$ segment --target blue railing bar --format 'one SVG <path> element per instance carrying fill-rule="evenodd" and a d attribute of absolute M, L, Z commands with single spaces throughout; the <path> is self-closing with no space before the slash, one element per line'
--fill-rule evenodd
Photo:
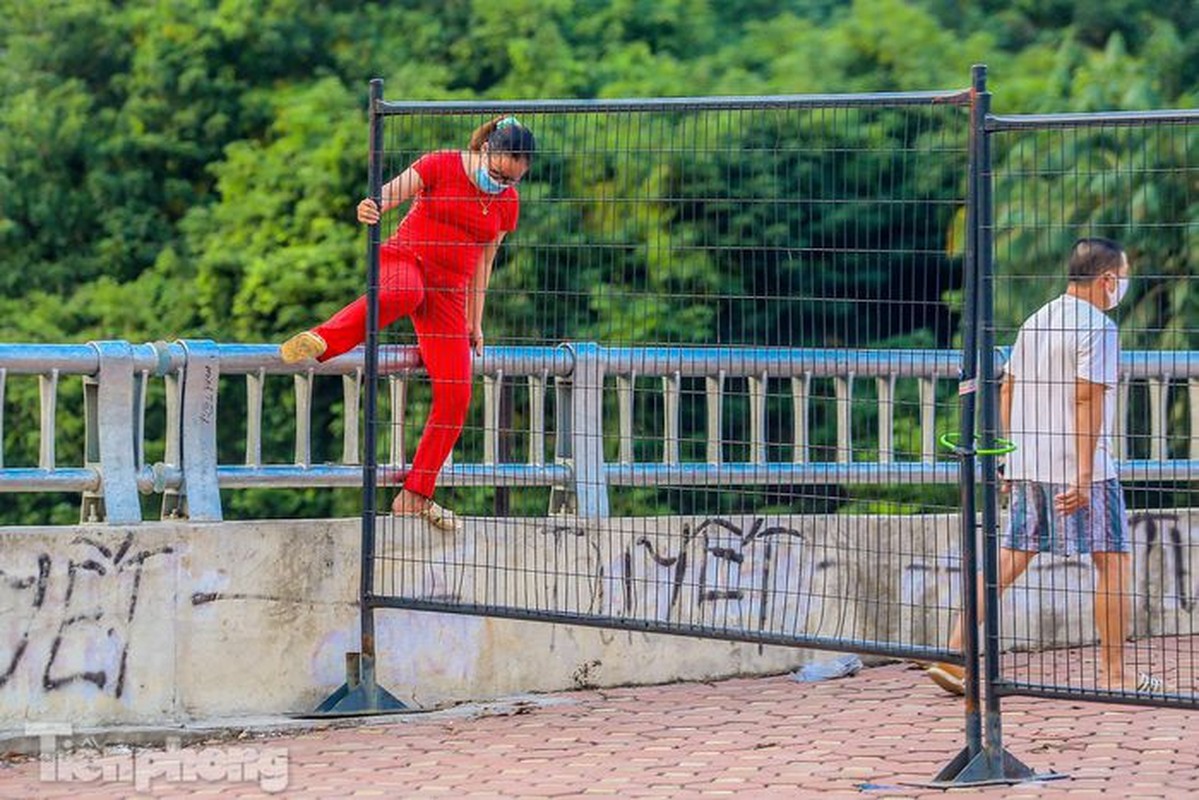
<path fill-rule="evenodd" d="M 278 346 L 269 344 L 218 344 L 222 374 L 254 374 L 265 367 L 268 374 L 290 375 L 311 372 L 317 375 L 341 375 L 350 374 L 365 368 L 365 352 L 362 346 L 325 363 L 311 362 L 285 366 L 278 358 Z M 566 376 L 573 370 L 573 355 L 568 347 L 499 346 L 486 348 L 483 358 L 474 357 L 473 366 L 476 374 L 492 375 L 501 370 L 507 375 L 539 375 L 547 371 L 550 376 Z M 419 352 L 415 346 L 385 346 L 380 349 L 379 365 L 381 375 L 406 372 L 423 373 Z M 4 364 L 0 353 L 0 365 Z"/>
<path fill-rule="evenodd" d="M 619 486 L 668 485 L 748 485 L 876 483 L 954 483 L 958 478 L 957 466 L 948 462 L 933 464 L 899 462 L 887 464 L 754 464 L 606 465 L 608 483 Z M 293 465 L 274 465 L 257 467 L 227 466 L 217 468 L 221 488 L 361 487 L 361 469 L 355 466 L 325 465 L 306 468 Z M 443 470 L 440 483 L 449 486 L 548 486 L 569 482 L 570 470 L 562 465 L 537 466 L 518 464 L 506 465 L 455 465 Z M 51 470 L 32 468 L 7 468 L 0 471 L 0 492 L 61 491 L 97 491 L 101 483 L 97 471 L 87 468 L 59 468 Z M 1119 463 L 1121 479 L 1127 482 L 1194 480 L 1199 473 L 1199 460 L 1160 461 L 1134 460 Z M 137 481 L 143 494 L 180 486 L 182 476 L 178 469 L 157 465 L 143 470 Z M 395 485 L 401 480 L 405 470 L 382 470 L 381 483 Z"/>
<path fill-rule="evenodd" d="M 10 374 L 48 374 L 55 370 L 67 375 L 95 375 L 99 369 L 99 352 L 89 344 L 39 344 L 7 343 L 0 345 L 0 366 Z"/>
<path fill-rule="evenodd" d="M 573 479 L 571 471 L 567 466 L 559 464 L 538 465 L 522 464 L 503 464 L 483 465 L 455 464 L 443 469 L 438 480 L 439 485 L 458 487 L 476 486 L 539 487 L 561 486 L 570 483 Z M 398 485 L 400 475 L 393 476 Z"/>
<path fill-rule="evenodd" d="M 360 466 L 333 464 L 305 466 L 287 464 L 254 466 L 234 465 L 217 467 L 217 475 L 221 489 L 268 488 L 311 488 L 362 487 L 362 470 Z M 438 483 L 443 486 L 549 486 L 566 484 L 571 478 L 570 470 L 564 465 L 543 465 L 511 464 L 489 465 L 455 464 L 441 470 Z M 398 485 L 403 479 L 407 469 L 379 466 L 379 485 Z"/>
<path fill-rule="evenodd" d="M 947 89 L 933 91 L 848 94 L 802 94 L 792 95 L 677 97 L 614 99 L 561 99 L 494 101 L 383 101 L 376 106 L 383 115 L 449 114 L 534 114 L 744 110 L 844 107 L 874 107 L 946 105 L 969 105 L 971 93 L 966 89 Z"/>
<path fill-rule="evenodd" d="M 773 377 L 800 376 L 809 371 L 813 376 L 833 376 L 851 371 L 862 377 L 902 376 L 956 376 L 961 356 L 957 350 L 868 350 L 812 348 L 735 348 L 667 346 L 663 347 L 600 347 L 608 373 L 659 376 L 679 371 L 686 377 L 704 377 L 722 369 L 729 376 L 748 377 L 766 371 Z M 63 375 L 95 375 L 99 367 L 99 353 L 89 344 L 24 344 L 0 343 L 0 368 L 10 374 L 47 374 L 56 369 Z M 222 374 L 253 374 L 264 368 L 271 374 L 293 374 L 311 371 L 319 375 L 348 375 L 365 364 L 362 347 L 323 364 L 283 365 L 278 359 L 277 346 L 269 344 L 217 344 Z M 492 374 L 501 369 L 508 375 L 569 375 L 574 367 L 571 347 L 488 347 L 484 358 L 474 358 L 475 374 Z M 1121 358 L 1121 375 L 1131 379 L 1162 377 L 1174 379 L 1199 378 L 1199 351 L 1125 351 Z M 134 369 L 158 375 L 181 368 L 187 356 L 179 342 L 132 345 Z M 384 347 L 380 360 L 392 366 L 393 371 L 421 370 L 417 348 L 409 346 Z M 1010 347 L 1000 347 L 995 354 L 1003 362 Z"/>
<path fill-rule="evenodd" d="M 1121 350 L 1118 375 L 1125 380 L 1137 380 L 1153 378 L 1172 379 L 1180 379 L 1199 378 L 1199 351 L 1173 351 Z M 995 349 L 997 370 L 1002 371 L 1002 367 L 1010 357 L 1012 346 L 1002 346 Z"/>
<path fill-rule="evenodd" d="M 720 371 L 727 377 L 760 377 L 764 372 L 771 377 L 801 377 L 807 374 L 817 377 L 843 376 L 851 372 L 860 377 L 882 377 L 894 375 L 902 377 L 955 376 L 960 373 L 960 352 L 953 350 L 877 350 L 805 348 L 728 348 L 680 347 L 600 347 L 606 373 L 663 376 L 678 372 L 684 377 L 708 377 Z"/>
<path fill-rule="evenodd" d="M 763 464 L 742 463 L 738 464 L 609 464 L 605 466 L 605 475 L 610 486 L 671 486 L 841 484 L 936 484 L 957 483 L 960 477 L 960 468 L 955 462 L 947 461 L 942 463 L 906 462 L 849 464 L 837 463 L 796 463 L 782 462 Z"/>
<path fill-rule="evenodd" d="M 37 491 L 60 492 L 90 492 L 99 491 L 101 484 L 99 471 L 92 468 L 56 468 L 52 469 L 30 468 L 9 468 L 0 469 L 0 493 L 9 492 L 19 492 L 23 493 Z"/>
<path fill-rule="evenodd" d="M 815 484 L 885 484 L 956 483 L 961 475 L 957 463 L 947 460 L 935 463 L 919 462 L 857 463 L 809 462 L 805 463 L 773 462 L 767 464 L 727 463 L 717 465 L 698 463 L 667 465 L 654 463 L 605 465 L 606 478 L 610 485 L 627 486 L 770 485 Z M 1199 474 L 1199 460 L 1178 460 L 1165 461 L 1133 460 L 1117 462 L 1118 471 L 1123 482 L 1194 481 Z"/>
<path fill-rule="evenodd" d="M 304 466 L 290 464 L 249 466 L 243 465 L 223 465 L 217 467 L 217 479 L 221 489 L 267 488 L 315 488 L 362 487 L 362 467 L 357 465 L 339 465 L 335 464 Z"/>
<path fill-rule="evenodd" d="M 0 366 L 10 374 L 47 374 L 55 370 L 64 375 L 82 375 L 93 376 L 99 371 L 99 351 L 91 344 L 0 343 Z M 170 369 L 182 366 L 185 355 L 179 345 L 169 345 L 165 343 L 131 345 L 133 367 L 135 371 L 144 371 L 160 376 Z"/>
<path fill-rule="evenodd" d="M 1158 481 L 1172 482 L 1179 481 L 1199 481 L 1199 460 L 1172 459 L 1163 461 L 1137 459 L 1117 462 L 1117 471 L 1122 482 L 1145 482 L 1150 483 Z"/>
<path fill-rule="evenodd" d="M 508 346 L 486 347 L 482 358 L 474 357 L 473 364 L 475 373 L 494 376 L 501 370 L 506 377 L 521 376 L 540 376 L 544 374 L 557 377 L 567 376 L 573 373 L 575 364 L 574 349 L 567 344 L 550 348 L 534 346 Z"/>
<path fill-rule="evenodd" d="M 364 366 L 364 353 L 361 347 L 327 362 L 307 362 L 296 364 L 285 364 L 279 359 L 278 346 L 269 344 L 217 344 L 222 374 L 244 375 L 255 374 L 264 369 L 267 375 L 289 375 L 309 373 L 332 376 L 350 374 Z M 414 363 L 419 364 L 418 354 Z"/>
<path fill-rule="evenodd" d="M 1120 372 L 1122 378 L 1129 379 L 1163 378 L 1180 379 L 1199 378 L 1199 351 L 1121 351 Z"/>
<path fill-rule="evenodd" d="M 1047 114 L 1011 115 L 988 115 L 985 121 L 986 131 L 991 132 L 1014 130 L 1038 130 L 1050 128 L 1063 128 L 1085 126 L 1128 126 L 1155 125 L 1172 123 L 1183 124 L 1199 124 L 1199 109 L 1167 109 L 1162 110 L 1090 112 Z"/>
<path fill-rule="evenodd" d="M 948 461 L 931 464 L 920 462 L 863 463 L 857 464 L 776 462 L 765 464 L 742 463 L 626 464 L 606 464 L 605 471 L 609 484 L 627 486 L 670 485 L 752 485 L 870 483 L 952 483 L 958 481 L 959 469 L 955 463 Z M 306 467 L 291 464 L 255 466 L 230 465 L 217 468 L 221 488 L 292 488 L 361 486 L 361 470 L 358 466 L 331 464 Z M 544 486 L 565 484 L 571 478 L 570 470 L 564 465 L 533 465 L 513 463 L 489 465 L 455 464 L 443 470 L 438 483 L 448 486 Z M 1165 461 L 1133 460 L 1119 463 L 1119 472 L 1123 481 L 1192 481 L 1199 472 L 1199 461 L 1189 460 Z M 381 484 L 400 483 L 407 470 L 380 466 Z M 68 473 L 90 474 L 90 470 L 25 470 L 21 472 L 64 476 Z M 167 472 L 165 486 L 178 485 L 178 471 Z M 9 474 L 18 470 L 0 471 L 0 480 L 10 480 Z M 71 488 L 55 482 L 46 484 L 69 492 Z"/>

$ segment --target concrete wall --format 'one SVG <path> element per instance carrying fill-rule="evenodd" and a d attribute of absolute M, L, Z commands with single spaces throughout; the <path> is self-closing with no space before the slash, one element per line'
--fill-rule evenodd
<path fill-rule="evenodd" d="M 197 524 L 179 523 L 0 530 L 0 729 L 18 729 L 27 721 L 68 721 L 80 725 L 176 722 L 195 718 L 310 711 L 344 681 L 344 652 L 357 650 L 358 520 L 350 519 Z M 960 606 L 956 518 L 928 516 L 614 520 L 588 529 L 564 526 L 552 519 L 471 522 L 466 533 L 450 539 L 421 527 L 408 531 L 409 550 L 383 553 L 422 563 L 404 582 L 411 594 L 468 601 L 488 595 L 618 616 L 875 641 L 943 643 L 953 610 Z M 426 612 L 378 611 L 379 682 L 403 701 L 422 707 L 531 691 L 771 673 L 794 669 L 812 653 L 788 648 Z M 1173 521 L 1137 520 L 1137 632 L 1192 632 L 1196 623 L 1194 599 L 1199 518 L 1184 511 Z M 1088 640 L 1091 634 L 1086 560 L 1036 561 L 1025 589 L 1016 585 L 1004 613 L 1017 639 L 1053 643 Z M 496 590 L 513 565 L 541 564 L 545 571 Z M 381 568 L 379 589 L 390 591 L 391 569 Z"/>

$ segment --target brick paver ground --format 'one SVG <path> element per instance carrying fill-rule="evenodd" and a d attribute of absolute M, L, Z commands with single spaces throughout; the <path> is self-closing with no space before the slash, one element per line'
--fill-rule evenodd
<path fill-rule="evenodd" d="M 729 797 L 762 798 L 929 798 L 962 796 L 990 798 L 1182 798 L 1199 796 L 1199 712 L 1012 698 L 1005 702 L 1004 733 L 1009 751 L 1039 772 L 1067 773 L 1064 779 L 998 787 L 941 790 L 924 786 L 963 746 L 962 703 L 941 693 L 911 666 L 898 664 L 865 670 L 853 678 L 802 684 L 780 677 L 562 693 L 482 707 L 328 724 L 286 734 L 193 744 L 173 752 L 161 748 L 76 756 L 75 767 L 60 766 L 60 780 L 43 780 L 46 765 L 27 759 L 10 759 L 0 767 L 0 798 L 236 797 L 343 798 Z M 114 772 L 123 758 L 127 773 Z"/>

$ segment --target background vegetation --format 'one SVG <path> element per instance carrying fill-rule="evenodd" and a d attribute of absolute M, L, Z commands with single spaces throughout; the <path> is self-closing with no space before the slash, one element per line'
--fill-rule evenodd
<path fill-rule="evenodd" d="M 448 0 L 379 3 L 297 0 L 47 1 L 0 0 L 0 338 L 13 343 L 194 338 L 271 342 L 332 312 L 361 289 L 362 232 L 352 215 L 365 183 L 365 97 L 368 78 L 382 76 L 395 99 L 607 97 L 924 90 L 965 87 L 971 63 L 988 63 L 997 113 L 1193 107 L 1199 98 L 1199 7 L 1189 0 L 984 0 L 970 3 L 945 0 Z M 1164 143 L 1137 131 L 1123 135 L 1010 142 L 1001 152 L 996 211 L 1010 232 L 1000 237 L 1000 254 L 1018 275 L 1054 275 L 1058 254 L 1079 229 L 1119 234 L 1154 270 L 1131 297 L 1138 346 L 1194 348 L 1195 310 L 1185 282 L 1199 236 L 1194 131 Z M 1004 177 L 1053 148 L 1068 148 L 1062 159 L 1087 158 L 1088 171 L 1051 178 L 1038 200 L 1060 224 L 1022 232 L 1016 216 L 1027 211 L 1027 198 L 1005 190 Z M 353 492 L 242 492 L 228 500 L 231 516 L 355 514 Z M 36 388 L 11 383 L 4 429 L 5 464 L 36 457 Z M 720 333 L 721 311 L 694 302 L 638 312 L 652 339 L 678 342 L 671 325 Z M 76 498 L 0 496 L 0 519 L 11 522 L 66 522 L 78 515 Z M 736 291 L 718 264 L 705 261 L 657 288 L 685 298 Z M 918 345 L 947 343 L 946 315 L 938 311 L 913 328 L 856 330 L 853 341 L 864 346 L 903 337 Z M 783 277 L 779 282 L 843 281 L 846 293 L 868 298 L 890 290 L 889 275 L 854 269 L 842 273 Z M 626 305 L 611 303 L 577 319 L 558 319 L 576 338 L 629 324 Z M 713 241 L 740 235 L 720 209 L 693 210 L 694 235 Z M 492 341 L 524 336 L 530 308 L 514 304 L 488 322 Z M 1127 177 L 1129 202 L 1113 205 L 1086 201 L 1104 192 L 1089 185 L 1108 172 Z M 60 453 L 81 451 L 82 423 L 67 402 L 60 416 Z M 556 288 L 561 276 L 514 262 L 525 289 Z M 767 345 L 780 323 L 746 320 L 736 330 Z M 1000 302 L 1000 324 L 1013 325 L 1031 308 L 1022 294 L 1019 302 Z M 1152 182 L 1128 172 L 1129 154 L 1151 152 L 1142 166 L 1165 171 Z M 574 273 L 579 282 L 609 281 L 617 298 L 628 272 Z M 951 239 L 950 220 L 938 231 L 912 230 L 900 245 L 916 250 L 922 238 Z M 933 299 L 953 310 L 955 280 L 948 274 Z M 689 176 L 696 185 L 721 174 L 720 163 Z M 520 236 L 553 229 L 553 220 L 531 220 Z M 289 410 L 282 405 L 265 428 L 282 430 Z M 335 414 L 321 421 L 336 453 Z"/>

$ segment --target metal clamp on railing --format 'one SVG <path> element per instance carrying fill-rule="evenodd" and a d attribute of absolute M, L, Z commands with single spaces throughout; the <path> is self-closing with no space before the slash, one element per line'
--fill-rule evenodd
<path fill-rule="evenodd" d="M 85 522 L 103 520 L 113 524 L 135 523 L 142 521 L 138 482 L 143 407 L 144 399 L 144 382 L 135 376 L 133 349 L 129 343 L 121 341 L 102 341 L 89 343 L 98 352 L 99 366 L 95 376 L 84 375 L 85 441 L 84 466 L 98 471 L 100 478 L 99 491 L 84 491 L 82 499 L 81 520 Z"/>
<path fill-rule="evenodd" d="M 217 411 L 218 385 L 221 371 L 219 347 L 214 342 L 203 340 L 181 341 L 186 356 L 183 376 L 180 409 L 180 452 L 182 472 L 183 515 L 193 521 L 220 521 L 222 516 L 217 465 Z"/>

